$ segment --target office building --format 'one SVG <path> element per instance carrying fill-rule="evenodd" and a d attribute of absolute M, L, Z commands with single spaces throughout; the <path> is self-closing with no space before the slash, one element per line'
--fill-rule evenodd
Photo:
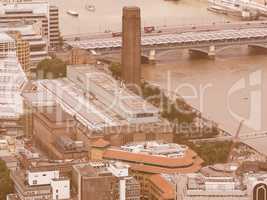
<path fill-rule="evenodd" d="M 31 22 L 41 22 L 42 26 L 42 34 L 47 40 L 49 44 L 49 47 L 53 48 L 59 46 L 59 25 L 58 12 L 58 8 L 49 4 L 47 1 L 20 0 L 22 1 L 16 1 L 0 2 L 0 23 L 11 23 L 24 21 Z"/>
<path fill-rule="evenodd" d="M 17 56 L 24 70 L 27 72 L 32 68 L 35 68 L 38 63 L 42 60 L 46 58 L 48 58 L 48 46 L 47 41 L 42 35 L 41 24 L 37 22 L 31 23 L 22 22 L 19 22 L 15 23 L 0 23 L 0 32 L 7 33 L 14 38 L 16 42 Z"/>
<path fill-rule="evenodd" d="M 182 145 L 175 144 L 169 143 L 164 143 L 153 141 L 148 141 L 146 142 L 137 142 L 124 145 L 119 148 L 117 147 L 110 147 L 106 149 L 103 154 L 102 158 L 108 160 L 117 161 L 125 163 L 130 166 L 130 174 L 134 177 L 139 181 L 141 188 L 141 199 L 149 199 L 150 177 L 156 174 L 165 173 L 171 174 L 180 173 L 184 174 L 198 172 L 201 168 L 203 162 L 201 158 L 197 156 L 197 154 L 187 147 Z"/>
<path fill-rule="evenodd" d="M 78 192 L 77 200 L 85 200 L 89 199 L 102 200 L 109 199 L 116 200 L 114 199 L 125 200 L 139 200 L 140 194 L 140 189 L 139 184 L 133 177 L 129 176 L 128 171 L 128 166 L 124 165 L 120 163 L 101 161 L 93 161 L 83 164 L 75 165 L 73 168 L 73 178 L 72 176 L 73 183 L 76 188 Z"/>
<path fill-rule="evenodd" d="M 11 178 L 14 184 L 14 191 L 16 195 L 19 200 L 42 199 L 46 199 L 57 200 L 61 199 L 63 200 L 70 199 L 70 183 L 69 179 L 60 176 L 59 171 L 36 171 L 32 170 L 28 171 L 19 170 L 17 171 L 11 171 Z"/>
<path fill-rule="evenodd" d="M 20 32 L 14 31 L 10 32 L 8 32 L 9 35 L 15 39 L 16 43 L 16 52 L 19 62 L 21 65 L 23 70 L 26 71 L 30 69 L 30 45 L 28 41 L 22 39 Z"/>
<path fill-rule="evenodd" d="M 16 56 L 16 43 L 14 39 L 5 33 L 0 33 L 0 114 L 1 130 L 5 130 L 6 134 L 11 135 L 17 136 L 23 134 L 23 128 L 20 123 L 23 112 L 23 101 L 20 95 L 23 87 L 27 79 L 22 69 L 21 65 L 20 65 Z"/>
<path fill-rule="evenodd" d="M 163 175 L 159 174 L 156 174 L 149 177 L 148 182 L 148 199 L 151 200 L 175 200 L 175 186 L 168 181 Z"/>
<path fill-rule="evenodd" d="M 240 176 L 235 175 L 233 176 L 206 176 L 202 174 L 198 173 L 188 174 L 162 174 L 154 175 L 150 177 L 150 184 L 149 186 L 150 190 L 149 195 L 150 195 L 149 199 L 158 200 L 168 199 L 191 200 L 223 200 L 227 199 L 236 200 L 262 200 L 266 199 L 267 191 L 267 176 L 266 172 L 262 171 L 247 173 Z"/>
<path fill-rule="evenodd" d="M 128 84 L 134 86 L 139 86 L 141 82 L 141 23 L 140 8 L 136 7 L 125 7 L 123 8 L 122 31 L 122 53 L 121 57 L 122 61 L 121 60 L 122 66 L 122 77 L 126 84 Z"/>

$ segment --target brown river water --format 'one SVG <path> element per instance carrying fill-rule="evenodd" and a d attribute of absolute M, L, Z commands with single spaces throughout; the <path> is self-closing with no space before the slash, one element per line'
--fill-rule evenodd
<path fill-rule="evenodd" d="M 241 132 L 245 133 L 263 131 L 267 131 L 267 107 L 265 103 L 267 100 L 267 52 L 251 53 L 247 47 L 231 47 L 219 52 L 215 59 L 211 60 L 206 58 L 192 59 L 186 50 L 175 50 L 157 53 L 157 64 L 143 67 L 143 74 L 144 78 L 163 87 L 177 92 L 185 98 L 187 102 L 202 111 L 205 116 L 219 123 L 220 127 L 234 134 L 242 117 L 246 119 Z M 61 31 L 63 35 L 67 35 L 94 32 L 103 32 L 106 30 L 119 31 L 121 28 L 121 11 L 123 6 L 130 5 L 136 5 L 142 8 L 142 26 L 172 26 L 184 24 L 207 23 L 222 21 L 236 20 L 228 17 L 211 13 L 207 11 L 207 2 L 203 0 L 181 0 L 177 3 L 161 0 L 53 0 L 49 0 L 60 8 L 60 21 Z M 78 18 L 73 17 L 66 14 L 66 10 L 73 10 L 80 13 Z M 96 9 L 95 12 L 90 12 L 85 9 L 86 4 L 94 5 Z M 265 146 L 267 139 L 263 141 L 252 141 L 256 144 Z"/>

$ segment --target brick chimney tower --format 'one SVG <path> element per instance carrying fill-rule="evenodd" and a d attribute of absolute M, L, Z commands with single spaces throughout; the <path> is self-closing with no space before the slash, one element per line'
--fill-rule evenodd
<path fill-rule="evenodd" d="M 141 23 L 140 8 L 138 7 L 125 7 L 123 8 L 122 31 L 122 55 L 121 59 L 122 67 L 122 77 L 126 84 L 134 84 L 139 86 L 141 82 Z"/>

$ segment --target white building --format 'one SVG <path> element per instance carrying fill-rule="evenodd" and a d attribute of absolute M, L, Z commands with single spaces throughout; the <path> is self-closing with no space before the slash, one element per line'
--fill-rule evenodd
<path fill-rule="evenodd" d="M 57 179 L 53 179 L 51 180 L 52 194 L 52 198 L 53 200 L 64 199 L 69 199 L 70 197 L 70 183 L 69 179 L 63 178 L 59 178 Z"/>
<path fill-rule="evenodd" d="M 27 174 L 28 177 L 27 178 L 28 184 L 31 186 L 43 185 L 47 185 L 51 184 L 52 179 L 58 179 L 59 177 L 59 171 L 29 171 Z"/>
<path fill-rule="evenodd" d="M 126 119 L 129 123 L 151 123 L 160 121 L 159 109 L 155 107 L 143 99 L 142 97 L 135 94 L 126 88 L 122 85 L 110 75 L 101 71 L 97 70 L 94 66 L 89 66 L 84 65 L 80 66 L 69 66 L 67 70 L 67 78 L 73 82 L 84 90 L 84 92 L 89 92 L 96 96 L 102 103 L 106 105 L 107 109 L 112 110 L 122 117 Z"/>
<path fill-rule="evenodd" d="M 27 79 L 17 58 L 16 55 L 15 41 L 9 36 L 5 33 L 0 33 L 0 77 L 0 119 L 2 128 L 6 130 L 10 135 L 14 135 L 23 134 L 22 131 L 21 126 L 18 125 L 18 121 L 23 113 L 23 103 L 22 98 L 20 95 L 23 87 Z"/>
<path fill-rule="evenodd" d="M 229 200 L 227 199 L 235 200 L 265 200 L 267 196 L 267 175 L 266 171 L 261 173 L 246 174 L 242 177 L 207 177 L 201 174 L 175 175 L 163 175 L 171 184 L 176 185 L 177 196 L 177 200 Z"/>
<path fill-rule="evenodd" d="M 16 171 L 11 171 L 11 178 L 14 184 L 14 190 L 18 200 L 35 200 L 39 199 L 56 200 L 66 200 L 70 199 L 70 180 L 66 178 L 60 177 L 59 171 L 31 171 L 25 172 L 21 170 Z"/>
<path fill-rule="evenodd" d="M 59 43 L 59 17 L 58 8 L 50 5 L 48 1 L 44 0 L 40 1 L 28 0 L 8 0 L 0 2 L 0 22 L 8 23 L 13 22 L 11 23 L 22 21 L 22 19 L 26 21 L 36 21 L 34 22 L 40 21 L 42 24 L 42 34 L 46 37 L 49 42 L 49 47 L 56 47 Z"/>
<path fill-rule="evenodd" d="M 35 66 L 42 60 L 49 57 L 48 54 L 48 47 L 49 43 L 47 38 L 42 35 L 42 23 L 38 21 L 39 22 L 27 23 L 23 22 L 11 23 L 0 23 L 0 32 L 7 33 L 17 32 L 20 33 L 21 39 L 29 43 L 30 52 L 29 53 L 31 66 Z"/>
<path fill-rule="evenodd" d="M 108 169 L 115 177 L 119 178 L 119 200 L 126 200 L 126 179 L 129 175 L 128 171 L 129 167 L 129 166 L 126 165 L 118 162 L 115 162 L 109 165 Z"/>

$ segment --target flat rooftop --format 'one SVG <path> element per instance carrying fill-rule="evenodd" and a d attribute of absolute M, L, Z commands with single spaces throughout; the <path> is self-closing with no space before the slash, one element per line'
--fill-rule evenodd
<path fill-rule="evenodd" d="M 0 32 L 0 43 L 2 43 L 15 42 L 13 38 L 6 33 Z M 0 30 L 1 32 L 1 28 L 0 26 Z"/>
<path fill-rule="evenodd" d="M 39 1 L 22 2 L 10 3 L 0 3 L 0 15 L 3 15 L 7 13 L 20 12 L 31 12 L 34 14 L 44 14 L 48 15 L 49 8 L 49 4 L 47 1 L 43 0 L 39 0 Z"/>
<path fill-rule="evenodd" d="M 22 98 L 20 95 L 22 91 L 22 89 L 24 85 L 27 80 L 26 76 L 21 67 L 16 57 L 15 58 L 14 56 L 3 59 L 0 60 L 0 118 L 18 118 L 23 111 Z"/>
<path fill-rule="evenodd" d="M 10 23 L 8 24 L 4 23 L 0 23 L 0 32 L 17 31 L 18 31 L 23 35 L 27 36 L 36 34 L 34 30 L 33 25 L 29 24 L 19 23 L 13 23 L 15 24 Z"/>
<path fill-rule="evenodd" d="M 44 88 L 46 93 L 48 93 L 48 95 L 52 95 L 56 102 L 65 108 L 66 111 L 72 116 L 73 116 L 85 126 L 91 129 L 101 130 L 108 126 L 118 126 L 124 124 L 124 120 L 122 120 L 114 113 L 107 113 L 105 110 L 105 106 L 99 100 L 95 99 L 91 99 L 84 95 L 83 91 L 73 83 L 67 79 L 57 79 L 55 80 L 43 80 L 39 81 L 40 86 Z"/>
<path fill-rule="evenodd" d="M 73 166 L 76 171 L 82 176 L 91 177 L 98 176 L 99 174 L 103 174 L 112 175 L 110 171 L 109 173 L 108 166 L 109 166 L 108 162 L 104 161 L 89 161 L 91 162 L 75 165 Z"/>
<path fill-rule="evenodd" d="M 159 144 L 150 142 L 151 144 L 142 143 L 133 145 L 132 144 L 118 148 L 116 147 L 111 147 L 106 150 L 103 155 L 103 159 L 114 160 L 129 163 L 132 169 L 139 171 L 154 173 L 171 173 L 186 172 L 190 173 L 198 171 L 200 169 L 203 162 L 197 155 L 196 153 L 187 147 L 174 144 Z"/>
<path fill-rule="evenodd" d="M 154 106 L 146 101 L 140 96 L 137 95 L 128 89 L 121 83 L 113 78 L 111 75 L 99 70 L 93 65 L 78 65 L 73 66 L 68 66 L 68 78 L 76 83 L 75 77 L 80 78 L 79 80 L 83 80 L 85 83 L 84 89 L 91 91 L 95 94 L 95 91 L 92 90 L 97 88 L 99 93 L 103 92 L 110 98 L 108 99 L 111 103 L 111 105 L 114 104 L 114 107 L 120 106 L 122 109 L 131 114 L 146 113 L 159 113 L 159 109 Z"/>

